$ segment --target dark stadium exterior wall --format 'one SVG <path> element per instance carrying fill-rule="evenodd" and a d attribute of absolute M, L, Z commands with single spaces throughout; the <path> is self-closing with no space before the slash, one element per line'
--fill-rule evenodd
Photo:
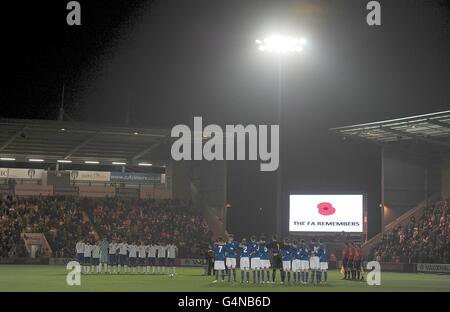
<path fill-rule="evenodd" d="M 404 152 L 397 149 L 384 148 L 383 155 L 383 166 L 382 171 L 383 181 L 384 205 L 388 209 L 384 214 L 383 224 L 386 225 L 431 196 L 441 191 L 441 161 L 434 160 L 419 156 L 409 152 Z"/>
<path fill-rule="evenodd" d="M 227 209 L 226 224 L 228 231 L 235 234 L 236 238 L 240 239 L 244 237 L 248 239 L 251 235 L 255 235 L 259 236 L 263 233 L 268 239 L 271 235 L 276 233 L 276 172 L 261 172 L 259 169 L 259 162 L 255 161 L 227 161 L 227 203 L 231 206 Z"/>
<path fill-rule="evenodd" d="M 173 198 L 185 200 L 191 200 L 190 179 L 191 179 L 190 172 L 191 161 L 175 161 L 171 160 L 169 164 L 167 169 L 166 180 L 167 186 L 171 193 Z"/>

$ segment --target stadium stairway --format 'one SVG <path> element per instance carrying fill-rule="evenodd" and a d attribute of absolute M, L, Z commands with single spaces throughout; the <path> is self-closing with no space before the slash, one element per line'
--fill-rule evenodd
<path fill-rule="evenodd" d="M 84 223 L 93 224 L 90 219 L 89 215 L 86 210 L 82 210 L 83 220 Z M 100 239 L 100 237 L 97 231 L 93 226 L 91 230 L 92 235 L 94 235 L 95 239 L 98 240 Z"/>
<path fill-rule="evenodd" d="M 196 210 L 201 211 L 207 223 L 209 228 L 213 234 L 213 238 L 215 239 L 219 237 L 225 237 L 226 233 L 224 207 L 219 207 L 208 204 L 203 195 L 200 193 L 196 183 L 191 182 L 190 187 L 193 205 L 196 207 Z"/>
<path fill-rule="evenodd" d="M 215 239 L 219 237 L 225 237 L 226 233 L 223 215 L 223 209 L 222 209 L 215 207 L 211 207 L 207 205 L 204 210 L 203 214 L 206 221 L 209 227 L 213 234 L 213 238 Z"/>
<path fill-rule="evenodd" d="M 428 199 L 421 202 L 415 207 L 406 212 L 402 215 L 384 227 L 381 232 L 376 235 L 363 244 L 362 248 L 363 248 L 365 254 L 368 254 L 373 245 L 377 243 L 381 239 L 385 233 L 387 233 L 392 230 L 399 225 L 401 225 L 404 227 L 407 225 L 411 217 L 413 217 L 417 220 L 420 218 L 427 204 L 428 203 L 432 203 L 438 201 L 441 197 L 441 193 L 436 193 L 428 198 Z"/>

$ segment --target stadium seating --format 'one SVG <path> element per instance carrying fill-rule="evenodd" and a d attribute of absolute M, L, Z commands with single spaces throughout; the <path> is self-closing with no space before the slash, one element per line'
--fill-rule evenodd
<path fill-rule="evenodd" d="M 86 205 L 89 216 L 95 228 L 100 236 L 105 236 L 111 239 L 115 239 L 120 241 L 133 242 L 137 243 L 144 240 L 155 242 L 170 243 L 175 243 L 178 247 L 180 257 L 194 257 L 198 258 L 203 256 L 203 246 L 208 244 L 211 240 L 212 234 L 202 215 L 191 210 L 190 204 L 175 200 L 145 200 L 129 199 L 125 200 L 113 199 L 105 199 L 98 201 L 83 199 L 89 203 Z"/>
<path fill-rule="evenodd" d="M 210 242 L 211 234 L 202 216 L 190 210 L 190 205 L 174 200 L 141 200 L 106 198 L 101 199 L 70 197 L 19 197 L 8 195 L 0 196 L 0 232 L 2 239 L 0 245 L 0 257 L 18 257 L 28 255 L 20 236 L 22 232 L 33 233 L 43 233 L 51 246 L 54 257 L 74 257 L 74 247 L 77 240 L 93 240 L 99 237 L 113 238 L 131 242 L 135 241 L 150 240 L 155 242 L 174 243 L 179 245 L 179 257 L 197 257 L 202 256 L 199 247 Z"/>
<path fill-rule="evenodd" d="M 438 201 L 426 208 L 421 216 L 417 221 L 413 216 L 406 226 L 398 225 L 392 230 L 384 234 L 380 241 L 373 246 L 369 257 L 380 262 L 403 263 L 450 263 L 450 250 L 449 246 L 450 242 L 450 199 Z"/>

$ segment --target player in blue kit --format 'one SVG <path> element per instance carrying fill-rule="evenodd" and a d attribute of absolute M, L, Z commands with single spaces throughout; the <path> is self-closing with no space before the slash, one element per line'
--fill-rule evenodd
<path fill-rule="evenodd" d="M 311 283 L 314 284 L 314 279 L 316 278 L 317 280 L 317 273 L 320 269 L 320 265 L 319 258 L 317 254 L 319 247 L 314 238 L 313 237 L 309 246 L 310 256 L 310 263 L 311 279 Z"/>
<path fill-rule="evenodd" d="M 283 270 L 281 273 L 281 284 L 284 284 L 287 274 L 287 282 L 289 285 L 291 275 L 290 273 L 291 271 L 292 251 L 290 243 L 287 237 L 284 241 L 284 242 L 283 246 L 280 252 L 280 254 L 282 262 Z"/>
<path fill-rule="evenodd" d="M 270 266 L 271 268 L 269 250 L 266 244 L 265 238 L 261 237 L 259 244 L 260 264 L 261 271 L 262 283 L 265 283 L 265 274 L 263 273 L 266 273 L 267 277 L 267 283 L 270 283 Z"/>
<path fill-rule="evenodd" d="M 233 273 L 233 279 L 236 284 L 236 260 L 237 252 L 239 248 L 239 244 L 234 239 L 234 238 L 233 234 L 229 234 L 228 238 L 228 242 L 225 244 L 226 260 L 225 265 L 226 263 L 226 267 L 228 270 L 228 282 L 230 282 L 231 276 L 231 270 Z"/>
<path fill-rule="evenodd" d="M 239 246 L 240 250 L 240 261 L 241 279 L 241 283 L 244 283 L 244 271 L 246 274 L 246 282 L 249 283 L 249 276 L 250 276 L 249 272 L 250 266 L 250 254 L 247 242 L 245 238 L 244 238 Z"/>
<path fill-rule="evenodd" d="M 318 272 L 318 279 L 317 283 L 321 282 L 322 286 L 327 284 L 327 280 L 328 260 L 328 254 L 326 248 L 326 247 L 319 239 L 319 250 L 318 248 L 319 264 L 320 269 Z M 323 275 L 323 282 L 322 279 L 322 273 Z"/>
<path fill-rule="evenodd" d="M 298 241 L 294 241 L 291 247 L 292 257 L 292 263 L 291 270 L 293 274 L 294 284 L 295 285 L 300 285 L 300 251 L 299 253 L 300 247 L 297 242 Z"/>
<path fill-rule="evenodd" d="M 249 247 L 250 255 L 250 269 L 252 270 L 253 274 L 253 283 L 256 284 L 256 282 L 260 283 L 260 264 L 259 247 L 258 243 L 256 241 L 256 236 L 253 235 L 251 238 L 251 241 L 248 246 Z M 258 279 L 256 281 L 256 275 Z"/>
<path fill-rule="evenodd" d="M 300 261 L 300 265 L 301 277 L 302 285 L 307 285 L 308 283 L 309 263 L 310 261 L 309 256 L 310 254 L 308 249 L 304 241 L 305 240 L 302 240 L 298 249 Z"/>
<path fill-rule="evenodd" d="M 222 281 L 223 282 L 224 282 L 225 276 L 225 256 L 226 250 L 224 242 L 222 238 L 219 238 L 216 243 L 214 247 L 214 262 L 215 278 L 213 282 L 213 283 L 217 283 L 218 279 L 219 271 L 221 271 Z"/>
<path fill-rule="evenodd" d="M 300 275 L 300 267 L 301 269 L 300 260 L 300 255 L 299 251 L 300 247 L 300 243 L 296 240 L 294 240 L 291 245 L 291 270 L 293 277 L 294 282 L 292 283 L 295 285 L 300 285 L 300 280 L 301 282 Z"/>

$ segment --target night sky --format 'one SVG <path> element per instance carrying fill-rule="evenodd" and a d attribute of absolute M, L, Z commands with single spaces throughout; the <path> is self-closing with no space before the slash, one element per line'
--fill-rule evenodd
<path fill-rule="evenodd" d="M 230 0 L 82 1 L 82 26 L 66 26 L 66 1 L 33 0 L 2 6 L 1 29 L 3 51 L 0 89 L 1 117 L 57 119 L 62 87 L 64 83 L 66 112 L 74 119 L 83 121 L 124 124 L 126 112 L 130 109 L 131 125 L 170 128 L 177 123 L 192 123 L 193 116 L 202 116 L 205 123 L 231 124 L 276 123 L 277 79 L 275 58 L 257 51 L 254 40 L 273 32 L 284 32 L 308 38 L 308 45 L 303 54 L 286 58 L 283 62 L 283 108 L 281 128 L 282 134 L 283 189 L 285 194 L 339 190 L 362 190 L 369 195 L 369 220 L 374 220 L 370 232 L 379 231 L 379 150 L 373 145 L 344 141 L 328 132 L 328 128 L 446 110 L 450 105 L 450 11 L 445 1 L 380 1 L 382 8 L 382 26 L 369 27 L 366 23 L 366 0 L 300 1 Z M 259 177 L 245 197 L 255 198 L 268 188 L 268 183 L 275 175 L 254 173 Z M 247 216 L 251 217 L 257 204 L 251 202 L 247 208 Z M 273 191 L 264 192 L 268 203 L 273 200 Z M 235 175 L 233 184 L 238 189 L 241 177 Z M 268 224 L 271 216 L 269 212 L 262 217 Z"/>

